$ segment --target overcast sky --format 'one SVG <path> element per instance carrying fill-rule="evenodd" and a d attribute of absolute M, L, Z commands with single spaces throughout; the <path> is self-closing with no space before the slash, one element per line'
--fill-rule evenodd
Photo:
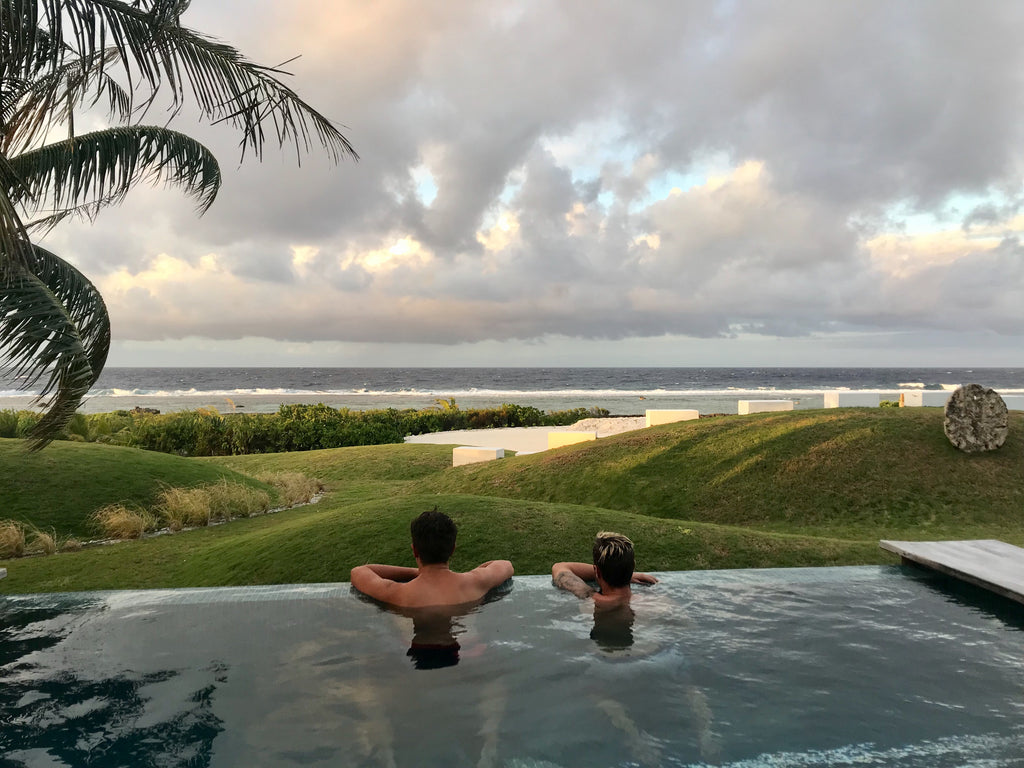
<path fill-rule="evenodd" d="M 78 265 L 101 289 L 109 305 L 116 338 L 109 365 L 1024 365 L 1024 252 L 1020 240 L 1024 170 L 1024 3 L 979 0 L 744 2 L 425 0 L 194 0 L 182 23 L 232 43 L 254 61 L 273 65 L 291 58 L 289 85 L 344 129 L 362 159 L 332 167 L 317 153 L 296 166 L 294 152 L 267 150 L 263 163 L 238 161 L 237 135 L 180 119 L 172 126 L 205 140 L 220 159 L 226 179 L 216 202 L 202 219 L 179 190 L 142 188 L 93 223 L 65 223 L 45 243 Z"/>

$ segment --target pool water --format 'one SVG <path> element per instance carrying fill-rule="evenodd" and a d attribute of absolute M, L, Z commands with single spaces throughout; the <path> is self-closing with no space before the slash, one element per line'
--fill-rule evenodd
<path fill-rule="evenodd" d="M 1024 766 L 1024 613 L 1019 605 L 908 566 L 671 573 L 655 586 L 636 589 L 632 610 L 595 616 L 589 605 L 551 587 L 546 577 L 517 577 L 507 595 L 467 612 L 396 614 L 356 596 L 347 584 L 44 595 L 0 598 L 0 768 L 71 766 L 494 766 L 546 768 L 553 766 L 922 766 Z"/>

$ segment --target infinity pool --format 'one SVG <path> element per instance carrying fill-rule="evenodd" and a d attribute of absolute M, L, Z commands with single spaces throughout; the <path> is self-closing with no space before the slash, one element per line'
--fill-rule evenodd
<path fill-rule="evenodd" d="M 88 593 L 0 598 L 0 768 L 72 766 L 496 766 L 546 768 L 553 766 L 922 766 L 1023 766 L 1024 757 L 1024 618 L 1018 605 L 907 567 L 869 567 L 671 573 L 654 587 L 637 589 L 632 612 L 600 615 L 540 577 L 516 577 L 509 593 L 468 613 L 398 615 L 356 597 L 347 584 L 223 589 Z"/>

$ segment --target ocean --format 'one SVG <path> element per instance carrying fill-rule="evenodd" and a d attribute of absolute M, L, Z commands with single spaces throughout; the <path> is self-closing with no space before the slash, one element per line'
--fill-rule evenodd
<path fill-rule="evenodd" d="M 799 409 L 822 407 L 824 390 L 877 391 L 883 399 L 897 399 L 900 389 L 951 390 L 964 383 L 979 383 L 1005 394 L 1024 394 L 1024 368 L 716 368 L 181 368 L 106 368 L 81 410 L 88 413 L 145 407 L 167 412 L 209 407 L 219 411 L 274 412 L 284 403 L 318 403 L 361 410 L 379 408 L 424 408 L 452 398 L 461 408 L 498 406 L 505 402 L 531 406 L 547 411 L 575 408 L 605 408 L 613 415 L 642 415 L 647 408 L 695 408 L 704 413 L 736 413 L 739 399 L 793 399 Z M 0 409 L 28 407 L 31 398 L 8 382 L 0 382 Z"/>

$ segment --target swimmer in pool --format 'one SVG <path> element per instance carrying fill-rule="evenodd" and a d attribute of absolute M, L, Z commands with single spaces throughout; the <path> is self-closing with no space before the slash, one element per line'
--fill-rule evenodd
<path fill-rule="evenodd" d="M 596 607 L 611 608 L 628 604 L 631 597 L 631 583 L 656 584 L 658 579 L 647 574 L 634 572 L 635 558 L 632 540 L 622 534 L 602 531 L 597 534 L 592 549 L 593 564 L 574 562 L 559 562 L 552 567 L 552 579 L 555 586 L 571 593 L 582 599 L 592 599 Z M 587 585 L 588 581 L 597 581 L 598 591 Z"/>
<path fill-rule="evenodd" d="M 514 570 L 510 560 L 490 560 L 463 574 L 450 570 L 448 563 L 455 549 L 457 527 L 450 517 L 436 509 L 420 514 L 411 524 L 412 550 L 417 563 L 417 568 L 376 564 L 358 566 L 352 569 L 350 579 L 353 587 L 371 598 L 402 608 L 415 608 L 471 604 L 481 601 L 487 593 L 512 577 Z"/>

